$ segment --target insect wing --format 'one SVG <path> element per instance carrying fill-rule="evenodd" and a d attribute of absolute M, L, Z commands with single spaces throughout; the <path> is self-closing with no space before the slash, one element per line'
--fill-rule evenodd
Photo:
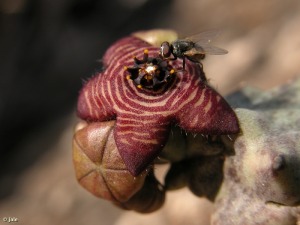
<path fill-rule="evenodd" d="M 202 44 L 196 43 L 194 47 L 196 51 L 200 54 L 205 54 L 216 55 L 220 55 L 227 54 L 228 52 L 227 50 L 208 44 Z"/>
<path fill-rule="evenodd" d="M 207 44 L 211 42 L 221 34 L 222 33 L 218 30 L 211 30 L 207 31 L 201 32 L 200 33 L 184 38 L 185 39 L 191 41 L 195 43 Z"/>
<path fill-rule="evenodd" d="M 189 56 L 193 55 L 202 54 L 219 55 L 226 54 L 229 52 L 227 50 L 211 45 L 212 40 L 219 36 L 221 32 L 218 30 L 211 30 L 209 31 L 201 32 L 201 33 L 185 38 L 187 40 L 194 42 L 195 44 L 194 48 L 190 50 L 185 52 L 185 55 Z"/>

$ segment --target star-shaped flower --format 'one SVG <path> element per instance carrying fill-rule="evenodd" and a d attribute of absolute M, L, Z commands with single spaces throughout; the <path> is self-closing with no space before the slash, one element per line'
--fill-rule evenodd
<path fill-rule="evenodd" d="M 133 175 L 137 175 L 147 167 L 158 155 L 163 148 L 168 138 L 171 124 L 176 124 L 188 132 L 215 135 L 239 133 L 239 128 L 238 121 L 234 112 L 224 99 L 212 88 L 207 83 L 200 78 L 205 76 L 202 69 L 197 63 L 191 62 L 187 59 L 185 71 L 182 71 L 182 60 L 179 59 L 168 62 L 168 66 L 172 66 L 171 74 L 177 71 L 175 75 L 177 79 L 171 79 L 172 83 L 157 90 L 140 86 L 128 77 L 128 71 L 123 69 L 133 67 L 134 63 L 133 56 L 137 59 L 143 59 L 145 50 L 151 58 L 159 57 L 159 48 L 152 46 L 148 43 L 136 37 L 130 36 L 118 41 L 109 48 L 103 57 L 104 71 L 91 78 L 84 86 L 80 93 L 78 104 L 78 113 L 79 117 L 89 122 L 98 121 L 116 120 L 114 132 L 115 141 L 120 154 L 129 170 Z"/>

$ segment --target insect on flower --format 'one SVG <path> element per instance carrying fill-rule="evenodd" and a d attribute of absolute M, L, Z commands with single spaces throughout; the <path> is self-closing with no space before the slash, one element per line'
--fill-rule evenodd
<path fill-rule="evenodd" d="M 167 142 L 171 130 L 171 126 L 175 124 L 187 132 L 208 135 L 239 134 L 239 125 L 235 113 L 226 100 L 201 78 L 204 74 L 203 68 L 196 63 L 191 63 L 187 61 L 184 73 L 180 72 L 182 61 L 165 58 L 159 54 L 160 49 L 134 36 L 129 36 L 119 40 L 108 49 L 103 58 L 106 69 L 89 80 L 82 89 L 79 96 L 77 112 L 79 117 L 89 123 L 115 120 L 113 135 L 117 151 L 125 164 L 126 169 L 134 176 L 138 176 L 146 169 L 151 167 Z M 136 57 L 131 58 L 132 54 Z"/>
<path fill-rule="evenodd" d="M 212 40 L 218 36 L 220 32 L 216 30 L 212 30 L 210 31 L 205 31 L 198 34 L 187 37 L 182 39 L 178 39 L 171 43 L 166 41 L 161 44 L 161 48 L 160 53 L 164 58 L 170 58 L 171 55 L 173 55 L 173 60 L 179 58 L 183 58 L 183 71 L 185 68 L 185 57 L 192 61 L 198 63 L 204 58 L 206 54 L 215 55 L 221 55 L 229 53 L 227 50 L 214 46 L 210 44 Z"/>

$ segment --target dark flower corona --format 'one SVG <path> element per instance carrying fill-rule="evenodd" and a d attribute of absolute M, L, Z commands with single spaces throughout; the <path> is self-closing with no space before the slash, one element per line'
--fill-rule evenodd
<path fill-rule="evenodd" d="M 134 81 L 138 88 L 145 88 L 150 89 L 157 90 L 169 84 L 174 80 L 176 72 L 173 68 L 169 63 L 169 61 L 160 56 L 158 57 L 149 57 L 147 48 L 144 51 L 144 55 L 142 61 L 134 57 L 134 67 L 126 67 L 125 65 L 125 69 L 129 74 L 126 78 Z"/>

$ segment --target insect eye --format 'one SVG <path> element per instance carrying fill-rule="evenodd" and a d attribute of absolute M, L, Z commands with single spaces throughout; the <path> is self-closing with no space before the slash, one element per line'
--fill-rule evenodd
<path fill-rule="evenodd" d="M 169 57 L 171 54 L 171 48 L 169 43 L 167 42 L 163 42 L 161 45 L 161 55 L 164 57 Z"/>

